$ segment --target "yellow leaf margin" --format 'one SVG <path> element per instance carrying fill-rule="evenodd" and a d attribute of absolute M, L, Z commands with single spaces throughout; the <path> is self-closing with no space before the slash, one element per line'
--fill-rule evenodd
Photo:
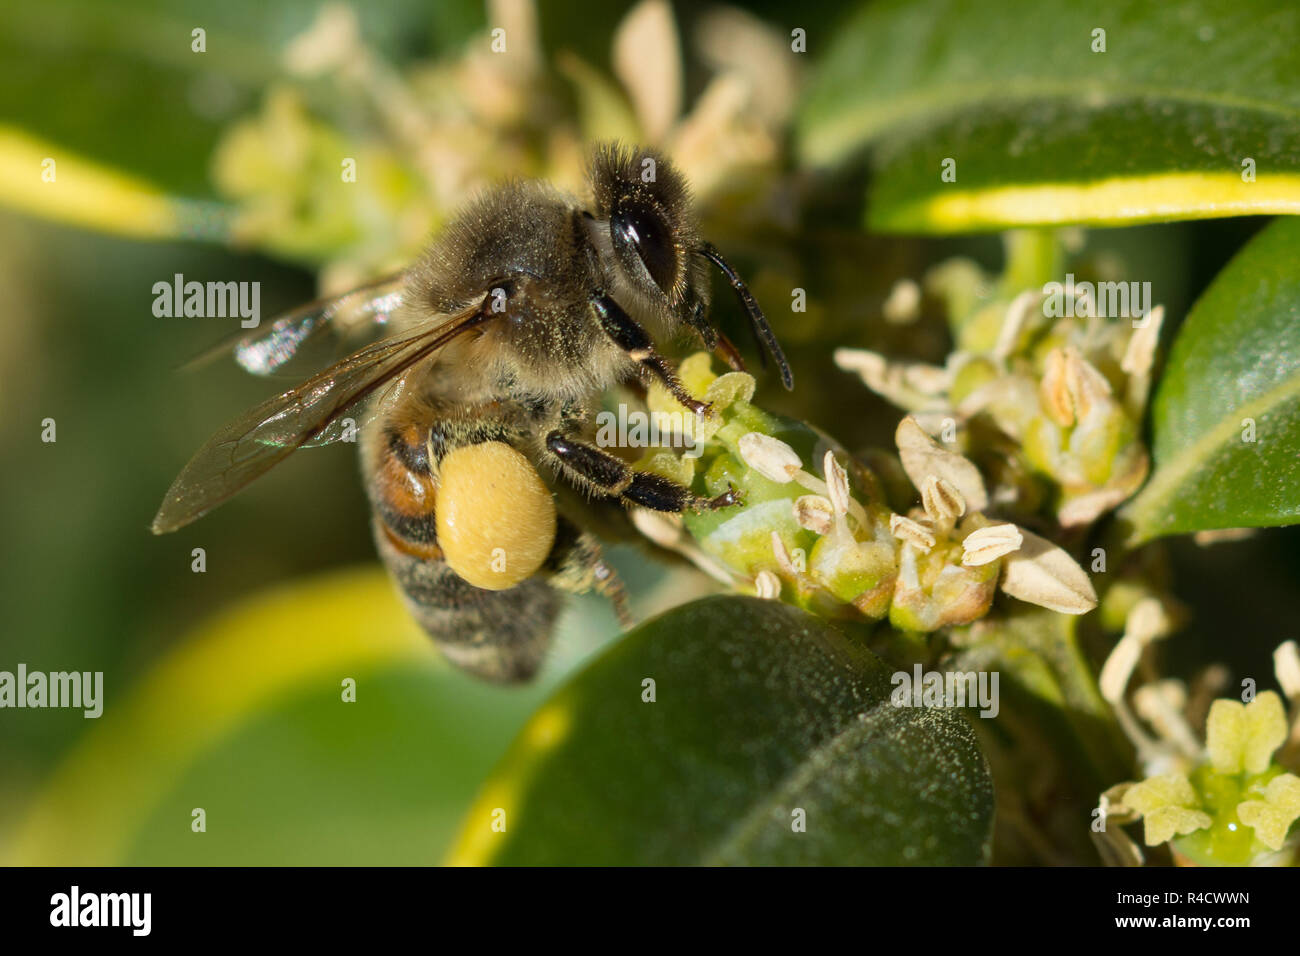
<path fill-rule="evenodd" d="M 185 770 L 201 754 L 267 706 L 304 684 L 405 661 L 440 667 L 440 658 L 403 608 L 382 568 L 370 566 L 329 573 L 277 587 L 242 602 L 196 629 L 128 692 L 106 685 L 104 713 L 54 772 L 17 828 L 3 862 L 7 865 L 119 865 L 148 814 Z"/>

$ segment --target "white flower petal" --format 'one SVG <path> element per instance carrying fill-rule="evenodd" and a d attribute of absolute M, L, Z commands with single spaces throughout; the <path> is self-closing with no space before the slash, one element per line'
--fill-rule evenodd
<path fill-rule="evenodd" d="M 843 515 L 848 513 L 850 502 L 850 497 L 846 471 L 837 462 L 832 451 L 828 450 L 825 454 L 823 462 L 823 471 L 826 481 L 829 499 L 836 514 Z"/>
<path fill-rule="evenodd" d="M 1006 558 L 1001 589 L 1013 597 L 1064 613 L 1084 614 L 1097 606 L 1097 595 L 1087 574 L 1066 551 L 1046 540 L 1022 528 L 1023 543 L 1020 549 Z"/>
<path fill-rule="evenodd" d="M 890 360 L 875 352 L 859 349 L 840 348 L 835 350 L 833 357 L 837 365 L 843 370 L 857 375 L 867 387 L 901 408 L 915 410 L 946 408 L 945 394 L 953 381 L 947 369 L 923 363 Z"/>
<path fill-rule="evenodd" d="M 919 285 L 911 278 L 903 278 L 896 281 L 882 307 L 882 313 L 887 322 L 894 324 L 908 324 L 916 320 L 920 315 L 921 293 Z"/>
<path fill-rule="evenodd" d="M 909 415 L 901 421 L 896 431 L 896 440 L 904 470 L 915 487 L 922 488 L 927 477 L 933 475 L 949 482 L 961 493 L 970 511 L 982 511 L 987 507 L 988 497 L 983 480 L 974 464 L 960 455 L 945 449 L 924 431 L 914 417 Z"/>
<path fill-rule="evenodd" d="M 1288 640 L 1276 648 L 1273 657 L 1275 674 L 1285 696 L 1293 701 L 1300 699 L 1300 651 L 1295 640 Z M 1295 719 L 1300 719 L 1298 714 Z"/>
<path fill-rule="evenodd" d="M 1121 361 L 1121 370 L 1130 375 L 1144 375 L 1150 371 L 1153 364 L 1160 331 L 1164 318 L 1164 305 L 1157 305 L 1141 320 L 1142 324 L 1136 324 Z"/>
<path fill-rule="evenodd" d="M 613 46 L 613 69 L 628 92 L 647 142 L 656 143 L 662 142 L 677 120 L 681 108 L 682 92 L 682 70 L 677 29 L 671 6 L 666 0 L 642 0 L 624 18 L 616 30 Z"/>
<path fill-rule="evenodd" d="M 1025 290 L 1013 299 L 1006 312 L 992 355 L 1001 362 L 1015 351 L 1020 335 L 1030 314 L 1041 305 L 1043 297 L 1041 292 L 1033 290 Z"/>

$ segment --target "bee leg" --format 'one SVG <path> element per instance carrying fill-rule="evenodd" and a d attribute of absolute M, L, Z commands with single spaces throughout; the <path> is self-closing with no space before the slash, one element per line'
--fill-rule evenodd
<path fill-rule="evenodd" d="M 618 497 L 627 502 L 637 504 L 655 511 L 678 513 L 688 510 L 699 511 L 720 509 L 740 503 L 740 494 L 733 488 L 713 498 L 696 495 L 687 487 L 657 474 L 635 471 L 620 459 L 590 444 L 568 437 L 556 429 L 546 437 L 546 449 L 563 471 L 597 492 Z"/>
<path fill-rule="evenodd" d="M 686 321 L 700 336 L 705 346 L 710 352 L 718 348 L 720 333 L 707 321 L 707 306 L 703 300 L 697 298 L 688 308 Z"/>
<path fill-rule="evenodd" d="M 660 380 L 678 402 L 700 416 L 708 415 L 711 406 L 692 397 L 670 366 L 656 351 L 648 333 L 613 300 L 603 293 L 599 293 L 592 298 L 592 304 L 599 318 L 602 328 L 615 344 L 644 369 Z"/>
<path fill-rule="evenodd" d="M 707 320 L 707 306 L 703 300 L 696 299 L 693 306 L 688 311 L 686 322 L 699 334 L 706 349 L 722 360 L 735 372 L 748 372 L 740 352 L 726 335 L 713 327 Z"/>
<path fill-rule="evenodd" d="M 633 622 L 627 606 L 626 592 L 617 573 L 606 561 L 597 539 L 589 533 L 581 531 L 570 521 L 561 516 L 558 522 L 556 542 L 546 564 L 553 585 L 571 593 L 580 594 L 593 590 L 610 600 L 621 627 L 628 628 Z"/>
<path fill-rule="evenodd" d="M 440 559 L 411 552 L 377 515 L 373 522 L 377 549 L 413 618 L 436 643 L 444 656 L 462 669 L 488 681 L 511 684 L 531 680 L 542 664 L 563 604 L 561 593 L 540 577 L 530 578 L 505 591 L 485 591 L 468 584 Z"/>
<path fill-rule="evenodd" d="M 719 342 L 717 347 L 713 350 L 715 355 L 723 359 L 732 370 L 743 373 L 748 371 L 737 348 L 725 334 L 719 333 Z"/>
<path fill-rule="evenodd" d="M 480 441 L 495 440 L 500 430 L 491 425 L 475 427 L 445 423 L 420 414 L 399 425 L 368 435 L 364 449 L 368 493 L 373 510 L 372 526 L 378 553 L 400 590 L 404 602 L 417 623 L 434 639 L 445 657 L 464 670 L 489 681 L 515 684 L 530 679 L 541 666 L 562 606 L 562 596 L 541 577 L 529 578 L 508 589 L 495 591 L 476 588 L 458 576 L 446 562 L 436 532 L 437 487 L 434 477 L 436 460 L 452 448 Z"/>

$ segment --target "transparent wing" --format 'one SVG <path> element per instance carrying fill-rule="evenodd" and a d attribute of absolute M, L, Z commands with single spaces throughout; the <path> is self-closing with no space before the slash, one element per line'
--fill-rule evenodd
<path fill-rule="evenodd" d="M 254 375 L 270 376 L 317 342 L 324 348 L 337 348 L 338 343 L 350 341 L 355 345 L 362 336 L 383 330 L 388 324 L 393 313 L 401 304 L 405 273 L 397 273 L 383 277 L 339 295 L 316 300 L 279 316 L 252 334 L 238 334 L 230 337 L 187 363 L 185 367 L 194 368 L 231 354 L 242 368 Z"/>
<path fill-rule="evenodd" d="M 158 534 L 177 530 L 204 515 L 305 444 L 320 444 L 325 436 L 342 434 L 334 424 L 341 415 L 433 354 L 454 337 L 488 319 L 493 314 L 482 305 L 408 335 L 386 339 L 357 352 L 292 389 L 263 402 L 218 431 L 191 459 L 168 491 L 151 527 Z"/>
<path fill-rule="evenodd" d="M 304 448 L 325 446 L 343 440 L 354 441 L 359 433 L 375 422 L 384 418 L 386 411 L 396 405 L 404 392 L 406 380 L 412 369 L 407 372 L 397 376 L 379 388 L 365 400 L 359 400 L 351 409 L 332 420 L 320 433 L 305 441 L 298 447 Z"/>

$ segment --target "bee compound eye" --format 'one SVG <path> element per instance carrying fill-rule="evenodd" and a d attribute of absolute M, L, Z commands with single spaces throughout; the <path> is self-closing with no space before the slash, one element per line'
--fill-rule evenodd
<path fill-rule="evenodd" d="M 611 216 L 611 231 L 617 244 L 620 240 L 635 251 L 652 279 L 661 290 L 667 293 L 676 282 L 678 265 L 670 233 L 661 216 L 655 210 L 640 206 L 630 205 L 617 208 Z"/>
<path fill-rule="evenodd" d="M 443 458 L 439 468 L 436 513 L 437 540 L 449 567 L 469 584 L 488 590 L 505 590 L 536 574 L 550 553 L 556 536 L 556 508 L 549 490 L 526 457 L 506 443 L 493 441 L 456 448 Z"/>

